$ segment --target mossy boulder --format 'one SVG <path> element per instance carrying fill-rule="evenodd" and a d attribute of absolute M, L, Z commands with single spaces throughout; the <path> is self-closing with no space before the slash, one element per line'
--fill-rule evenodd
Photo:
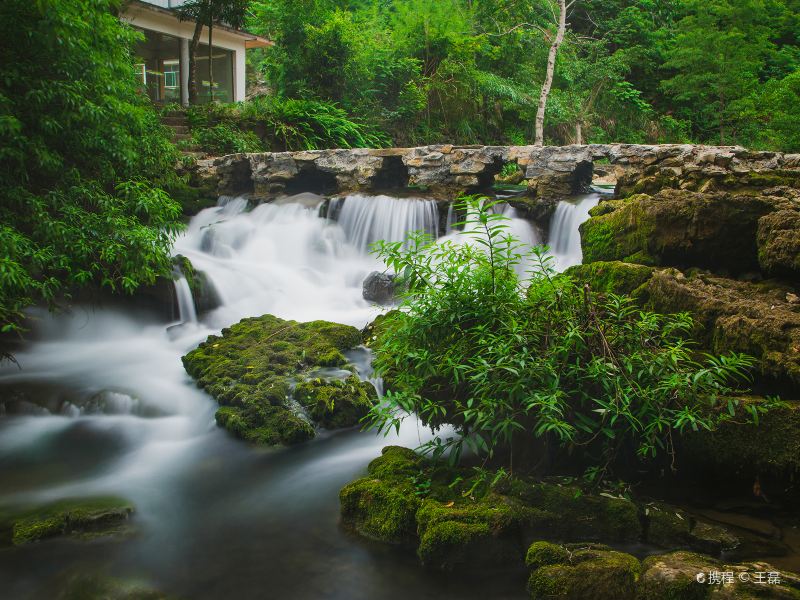
<path fill-rule="evenodd" d="M 125 533 L 130 529 L 125 526 L 134 510 L 133 505 L 124 499 L 113 497 L 91 497 L 60 500 L 49 504 L 30 508 L 12 507 L 0 511 L 0 533 L 5 540 L 17 546 L 61 536 L 69 536 L 87 538 Z"/>
<path fill-rule="evenodd" d="M 790 600 L 800 598 L 800 578 L 796 574 L 781 570 L 765 563 L 747 563 L 725 564 L 703 555 L 682 551 L 648 557 L 642 563 L 642 572 L 638 588 L 638 600 L 752 600 L 756 598 Z M 779 573 L 780 583 L 767 584 L 768 573 Z M 717 579 L 723 574 L 730 574 L 723 583 Z M 763 578 L 761 583 L 756 582 L 757 573 Z"/>
<path fill-rule="evenodd" d="M 406 448 L 390 446 L 383 449 L 382 456 L 372 461 L 368 468 L 368 475 L 345 486 L 340 493 L 341 514 L 343 523 L 366 537 L 393 544 L 416 544 L 417 536 L 416 514 L 421 504 L 421 500 L 417 494 L 413 484 L 412 477 L 420 472 L 421 459 L 413 451 Z"/>
<path fill-rule="evenodd" d="M 188 258 L 180 254 L 173 257 L 173 265 L 176 270 L 186 278 L 189 287 L 194 301 L 197 312 L 200 314 L 216 309 L 221 305 L 221 300 L 218 292 L 213 283 L 205 272 L 197 269 L 194 266 Z"/>
<path fill-rule="evenodd" d="M 298 443 L 314 437 L 314 428 L 291 399 L 296 382 L 305 380 L 308 374 L 322 367 L 351 368 L 342 352 L 360 345 L 360 332 L 354 327 L 322 321 L 303 323 L 287 321 L 271 315 L 246 319 L 222 331 L 222 336 L 213 335 L 183 358 L 185 369 L 198 383 L 222 405 L 216 416 L 217 423 L 241 439 L 265 445 Z M 335 410 L 325 417 L 331 426 L 339 417 L 334 417 Z M 359 385 L 359 400 L 364 389 Z"/>
<path fill-rule="evenodd" d="M 668 189 L 654 195 L 638 194 L 625 199 L 606 202 L 592 211 L 592 218 L 581 225 L 582 246 L 585 263 L 618 260 L 649 265 L 685 267 L 692 266 L 733 273 L 759 271 L 756 237 L 760 218 L 778 209 L 787 200 L 761 195 L 736 195 L 725 193 L 700 193 Z"/>
<path fill-rule="evenodd" d="M 528 540 L 553 540 L 563 542 L 587 542 L 591 541 L 614 542 L 638 542 L 642 536 L 642 527 L 637 506 L 627 499 L 594 494 L 585 494 L 577 486 L 548 482 L 523 483 L 518 481 L 513 487 L 511 494 L 531 509 L 526 515 L 524 526 L 524 537 Z"/>
<path fill-rule="evenodd" d="M 651 267 L 643 265 L 618 261 L 601 261 L 569 267 L 564 273 L 580 283 L 589 284 L 592 291 L 603 293 L 626 294 L 636 297 L 639 289 L 650 280 L 655 269 Z"/>
<path fill-rule="evenodd" d="M 570 553 L 564 546 L 544 541 L 538 541 L 532 543 L 527 550 L 525 560 L 526 565 L 529 569 L 534 570 L 544 566 L 568 562 Z"/>
<path fill-rule="evenodd" d="M 759 264 L 763 272 L 771 277 L 781 277 L 800 283 L 800 198 L 794 202 L 794 206 L 779 210 L 759 218 L 757 233 L 758 257 Z"/>
<path fill-rule="evenodd" d="M 717 556 L 723 552 L 731 550 L 740 545 L 740 539 L 724 527 L 697 519 L 679 508 L 660 503 L 650 503 L 644 509 L 644 514 L 646 526 L 646 542 L 667 549 L 676 550 L 687 549 Z"/>
<path fill-rule="evenodd" d="M 358 424 L 369 411 L 376 399 L 375 389 L 370 383 L 361 381 L 357 376 L 353 375 L 343 380 L 328 380 L 317 378 L 298 383 L 294 391 L 294 398 L 307 409 L 309 415 L 316 423 L 328 429 L 351 427 Z"/>
<path fill-rule="evenodd" d="M 634 556 L 613 550 L 579 549 L 570 551 L 564 550 L 567 555 L 567 559 L 555 563 L 539 565 L 533 570 L 528 581 L 528 589 L 533 599 L 542 599 L 561 598 L 571 600 L 634 600 L 637 592 L 637 583 L 640 576 L 641 565 Z"/>
<path fill-rule="evenodd" d="M 758 372 L 763 377 L 775 380 L 784 387 L 789 386 L 800 392 L 800 304 L 794 302 L 791 288 L 772 282 L 754 283 L 729 279 L 701 273 L 686 275 L 674 269 L 656 270 L 646 286 L 647 307 L 661 313 L 689 312 L 695 320 L 694 336 L 705 349 L 717 354 L 732 351 L 750 354 L 758 359 Z"/>
<path fill-rule="evenodd" d="M 529 510 L 517 499 L 490 493 L 486 496 L 476 501 L 462 499 L 446 502 L 430 499 L 425 500 L 416 515 L 417 525 L 420 541 L 417 553 L 423 565 L 442 570 L 483 566 L 497 566 L 521 561 L 524 550 L 520 535 L 523 526 L 527 519 Z"/>

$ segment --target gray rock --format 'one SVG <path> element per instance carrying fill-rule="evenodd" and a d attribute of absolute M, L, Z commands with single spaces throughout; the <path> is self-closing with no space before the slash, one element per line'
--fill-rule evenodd
<path fill-rule="evenodd" d="M 394 297 L 394 282 L 395 276 L 392 274 L 383 273 L 373 270 L 363 282 L 362 294 L 364 299 L 373 302 L 380 304 L 387 304 L 391 302 Z"/>

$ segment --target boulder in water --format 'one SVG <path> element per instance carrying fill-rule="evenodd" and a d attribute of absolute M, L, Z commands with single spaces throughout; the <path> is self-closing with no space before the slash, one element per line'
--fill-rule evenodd
<path fill-rule="evenodd" d="M 134 509 L 132 504 L 123 499 L 114 497 L 95 497 L 90 498 L 66 499 L 42 506 L 30 508 L 17 508 L 0 512 L 0 531 L 9 531 L 11 535 L 10 541 L 15 545 L 22 545 L 54 537 L 69 536 L 85 538 L 126 533 L 125 525 Z"/>
<path fill-rule="evenodd" d="M 314 428 L 295 401 L 295 382 L 304 380 L 313 372 L 323 367 L 351 368 L 343 352 L 361 344 L 360 331 L 354 327 L 323 321 L 303 323 L 288 321 L 269 315 L 256 318 L 249 318 L 223 330 L 221 336 L 213 335 L 183 358 L 185 368 L 197 381 L 199 385 L 214 397 L 221 406 L 216 415 L 217 423 L 238 437 L 253 443 L 268 445 L 298 443 L 314 437 Z M 316 406 L 310 413 L 331 426 L 338 426 L 342 423 L 351 424 L 351 409 L 360 404 L 363 389 L 359 388 L 358 397 L 348 409 L 346 402 L 340 407 L 326 410 Z M 327 407 L 327 401 L 336 402 L 337 394 L 323 394 L 321 389 L 312 394 Z"/>
<path fill-rule="evenodd" d="M 299 383 L 295 389 L 294 394 L 295 399 L 306 408 L 310 417 L 317 423 L 327 429 L 331 429 L 356 426 L 366 416 L 376 400 L 376 392 L 371 383 L 361 381 L 357 376 L 353 375 L 344 380 L 336 379 L 328 380 L 317 378 Z"/>
<path fill-rule="evenodd" d="M 391 302 L 394 297 L 395 287 L 395 275 L 373 271 L 367 277 L 363 282 L 362 293 L 364 299 L 373 302 L 380 304 L 386 304 Z"/>

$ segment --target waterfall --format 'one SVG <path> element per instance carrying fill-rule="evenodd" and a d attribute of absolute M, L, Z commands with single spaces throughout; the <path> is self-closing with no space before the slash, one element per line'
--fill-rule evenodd
<path fill-rule="evenodd" d="M 177 301 L 179 317 L 180 323 L 197 323 L 197 318 L 196 309 L 190 286 L 185 276 L 181 272 L 177 277 L 174 282 Z"/>
<path fill-rule="evenodd" d="M 560 201 L 551 219 L 548 238 L 551 251 L 556 263 L 556 269 L 561 272 L 571 266 L 581 264 L 582 260 L 581 240 L 579 226 L 589 218 L 589 211 L 599 203 L 599 194 L 589 194 L 580 197 L 575 200 L 564 200 Z"/>
<path fill-rule="evenodd" d="M 396 198 L 384 195 L 372 196 L 356 194 L 345 197 L 338 216 L 338 224 L 344 231 L 351 244 L 361 252 L 366 252 L 371 244 L 379 240 L 394 241 L 403 241 L 409 231 L 422 231 L 437 238 L 439 221 L 437 206 L 435 200 Z"/>

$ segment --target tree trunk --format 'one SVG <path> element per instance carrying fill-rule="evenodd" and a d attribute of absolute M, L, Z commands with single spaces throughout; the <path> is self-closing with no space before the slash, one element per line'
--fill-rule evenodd
<path fill-rule="evenodd" d="M 577 121 L 575 127 L 575 142 L 578 146 L 583 144 L 582 128 L 582 121 Z"/>
<path fill-rule="evenodd" d="M 214 102 L 214 90 L 213 67 L 213 52 L 212 39 L 213 21 L 213 17 L 210 16 L 208 26 L 208 47 L 209 69 L 209 86 L 210 102 Z"/>
<path fill-rule="evenodd" d="M 189 104 L 196 104 L 198 95 L 197 80 L 197 52 L 202 31 L 203 25 L 201 22 L 195 23 L 195 29 L 189 47 Z"/>
<path fill-rule="evenodd" d="M 542 88 L 536 117 L 535 140 L 535 145 L 539 146 L 543 146 L 543 135 L 544 119 L 547 101 L 552 84 L 556 59 L 558 50 L 564 38 L 566 27 L 566 0 L 558 0 L 559 6 L 559 20 L 557 32 L 549 51 L 546 75 Z"/>

